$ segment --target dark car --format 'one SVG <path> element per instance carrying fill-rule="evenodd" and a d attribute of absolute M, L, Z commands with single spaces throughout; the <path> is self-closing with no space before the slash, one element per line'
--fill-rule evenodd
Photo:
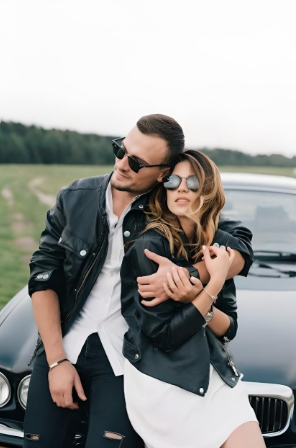
<path fill-rule="evenodd" d="M 222 178 L 226 196 L 226 202 L 223 212 L 226 217 L 239 219 L 252 230 L 255 261 L 247 278 L 239 276 L 235 278 L 239 313 L 239 329 L 238 334 L 229 347 L 247 383 L 251 405 L 255 410 L 267 447 L 282 448 L 296 448 L 296 419 L 294 411 L 294 396 L 296 389 L 296 328 L 295 324 L 296 304 L 296 179 L 286 177 L 245 174 L 223 173 Z M 23 436 L 23 422 L 32 365 L 28 366 L 37 341 L 37 330 L 32 311 L 31 300 L 25 287 L 8 303 L 0 313 L 0 445 L 22 446 Z M 83 446 L 87 424 L 87 414 L 72 444 Z"/>

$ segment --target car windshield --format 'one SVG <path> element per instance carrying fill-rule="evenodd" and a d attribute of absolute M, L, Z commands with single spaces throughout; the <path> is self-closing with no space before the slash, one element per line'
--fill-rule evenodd
<path fill-rule="evenodd" d="M 225 189 L 226 201 L 223 211 L 223 215 L 230 219 L 239 220 L 252 231 L 253 235 L 252 243 L 254 251 L 272 251 L 290 253 L 296 253 L 296 196 L 292 194 L 258 191 L 235 190 Z"/>

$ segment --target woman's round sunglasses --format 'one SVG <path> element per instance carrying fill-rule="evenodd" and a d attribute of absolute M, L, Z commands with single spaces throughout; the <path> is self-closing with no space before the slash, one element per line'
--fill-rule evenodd
<path fill-rule="evenodd" d="M 123 159 L 126 156 L 128 159 L 129 167 L 136 173 L 138 173 L 140 169 L 145 168 L 156 167 L 160 167 L 162 166 L 167 167 L 169 166 L 164 164 L 156 165 L 145 165 L 141 163 L 127 154 L 125 149 L 122 143 L 125 137 L 121 138 L 112 140 L 113 151 L 115 156 L 119 159 Z"/>
<path fill-rule="evenodd" d="M 195 175 L 189 176 L 188 178 L 179 176 L 174 174 L 170 174 L 172 175 L 165 176 L 162 180 L 164 187 L 168 190 L 172 190 L 177 189 L 180 185 L 182 181 L 182 179 L 186 179 L 187 188 L 191 190 L 192 191 L 198 191 L 199 187 L 199 181 L 197 176 Z"/>

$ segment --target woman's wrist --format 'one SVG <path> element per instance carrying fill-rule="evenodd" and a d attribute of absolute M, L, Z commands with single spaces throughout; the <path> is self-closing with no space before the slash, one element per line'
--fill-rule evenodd
<path fill-rule="evenodd" d="M 210 279 L 210 280 L 206 286 L 207 288 L 210 287 L 215 291 L 217 295 L 221 290 L 223 287 L 225 280 L 223 281 L 221 281 L 221 279 L 217 277 L 213 277 L 213 275 Z"/>
<path fill-rule="evenodd" d="M 223 283 L 218 279 L 211 278 L 208 284 L 203 287 L 206 289 L 207 293 L 217 297 L 223 286 Z"/>

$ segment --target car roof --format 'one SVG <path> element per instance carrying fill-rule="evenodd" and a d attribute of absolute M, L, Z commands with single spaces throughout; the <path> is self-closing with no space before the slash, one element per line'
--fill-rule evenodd
<path fill-rule="evenodd" d="M 224 188 L 232 189 L 233 188 L 240 189 L 253 190 L 285 192 L 296 194 L 296 178 L 284 176 L 268 175 L 262 174 L 240 173 L 221 172 L 221 176 Z"/>

